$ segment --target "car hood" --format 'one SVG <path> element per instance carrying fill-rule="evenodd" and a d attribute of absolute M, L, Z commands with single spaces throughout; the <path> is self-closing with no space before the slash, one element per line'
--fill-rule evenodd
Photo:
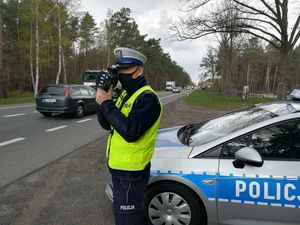
<path fill-rule="evenodd" d="M 192 147 L 184 145 L 181 143 L 177 136 L 178 130 L 183 126 L 177 126 L 179 127 L 175 127 L 164 129 L 160 129 L 157 134 L 157 138 L 155 148 L 154 154 L 152 158 L 187 158 L 190 153 L 192 149 Z"/>

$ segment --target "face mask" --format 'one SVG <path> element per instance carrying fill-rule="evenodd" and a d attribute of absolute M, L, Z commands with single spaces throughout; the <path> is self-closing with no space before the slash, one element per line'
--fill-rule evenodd
<path fill-rule="evenodd" d="M 133 79 L 132 77 L 134 73 L 139 69 L 137 68 L 134 72 L 130 73 L 118 73 L 119 80 L 122 85 L 122 86 L 125 90 L 128 86 L 128 85 Z"/>

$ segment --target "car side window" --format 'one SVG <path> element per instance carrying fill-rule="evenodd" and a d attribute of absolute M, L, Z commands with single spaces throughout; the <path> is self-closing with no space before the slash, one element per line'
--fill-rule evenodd
<path fill-rule="evenodd" d="M 199 155 L 194 158 L 219 158 L 222 150 L 222 145 L 218 145 L 220 146 L 217 146 L 205 152 L 200 154 L 201 155 Z"/>
<path fill-rule="evenodd" d="M 96 95 L 96 90 L 90 87 L 88 87 L 88 91 L 89 91 L 91 95 Z"/>
<path fill-rule="evenodd" d="M 88 90 L 84 87 L 80 87 L 81 95 L 84 96 L 89 96 L 90 95 Z"/>
<path fill-rule="evenodd" d="M 235 152 L 239 150 L 244 147 L 247 147 L 249 143 L 249 135 L 248 135 L 235 139 L 228 143 L 223 146 L 222 155 L 221 153 L 221 158 L 234 158 L 234 156 Z"/>
<path fill-rule="evenodd" d="M 81 92 L 80 94 L 80 90 L 79 87 L 73 87 L 72 86 L 71 91 L 72 96 L 80 96 Z"/>
<path fill-rule="evenodd" d="M 249 146 L 257 150 L 261 155 L 265 159 L 272 159 L 277 160 L 283 159 L 300 160 L 300 119 L 295 121 L 290 121 L 273 126 L 265 128 L 253 133 L 251 137 Z"/>

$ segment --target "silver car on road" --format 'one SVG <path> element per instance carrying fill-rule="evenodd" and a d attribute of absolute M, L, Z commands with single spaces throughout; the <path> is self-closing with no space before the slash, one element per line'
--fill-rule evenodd
<path fill-rule="evenodd" d="M 146 192 L 145 205 L 149 222 L 154 225 L 202 225 L 206 224 L 223 225 L 300 225 L 300 102 L 295 96 L 294 100 L 278 101 L 260 104 L 228 113 L 201 123 L 159 130 L 155 151 L 151 163 L 151 178 Z M 113 200 L 111 182 L 109 181 L 106 187 L 106 192 L 109 198 Z"/>

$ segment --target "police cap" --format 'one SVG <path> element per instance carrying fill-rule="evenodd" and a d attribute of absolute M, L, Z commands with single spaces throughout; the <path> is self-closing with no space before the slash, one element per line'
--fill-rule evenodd
<path fill-rule="evenodd" d="M 117 68 L 121 68 L 135 66 L 142 66 L 146 63 L 147 59 L 147 57 L 141 53 L 135 50 L 129 48 L 123 47 L 119 47 L 114 50 L 114 54 L 116 57 L 116 66 Z"/>

